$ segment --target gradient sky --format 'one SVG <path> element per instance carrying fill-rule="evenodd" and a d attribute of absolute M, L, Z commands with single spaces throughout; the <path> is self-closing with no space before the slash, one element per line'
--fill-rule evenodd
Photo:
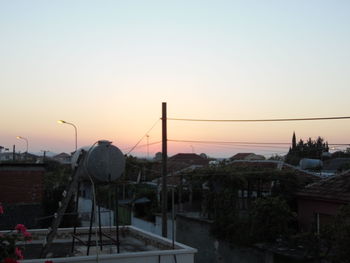
<path fill-rule="evenodd" d="M 161 115 L 161 101 L 168 102 L 168 117 L 227 119 L 286 118 L 303 117 L 350 116 L 349 102 L 350 92 L 350 0 L 253 1 L 92 1 L 0 0 L 0 60 L 1 118 L 0 145 L 11 148 L 14 143 L 18 151 L 25 151 L 25 143 L 15 139 L 17 135 L 29 138 L 29 152 L 48 150 L 58 153 L 74 151 L 74 130 L 70 126 L 57 124 L 56 120 L 61 119 L 72 122 L 78 126 L 78 146 L 90 145 L 100 139 L 109 139 L 123 150 L 133 146 Z M 231 141 L 290 142 L 294 130 L 298 139 L 321 136 L 331 143 L 349 143 L 350 120 L 337 121 L 290 123 L 201 123 L 169 122 L 169 139 Z M 184 143 L 169 143 L 169 155 L 179 152 L 205 152 L 212 156 L 229 156 L 237 152 L 257 151 L 267 154 L 285 152 L 287 148 L 254 148 Z M 160 141 L 161 126 L 159 122 L 149 134 L 149 142 Z M 143 146 L 132 153 L 143 157 L 147 150 Z M 150 147 L 150 155 L 161 150 L 159 144 Z"/>

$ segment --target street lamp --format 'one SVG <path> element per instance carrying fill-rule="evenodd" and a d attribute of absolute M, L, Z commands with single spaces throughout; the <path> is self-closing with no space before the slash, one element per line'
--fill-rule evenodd
<path fill-rule="evenodd" d="M 28 153 L 28 139 L 21 136 L 18 136 L 15 138 L 25 140 L 26 142 L 26 153 Z"/>
<path fill-rule="evenodd" d="M 67 124 L 73 126 L 75 130 L 75 151 L 77 151 L 77 128 L 73 123 L 67 122 L 63 120 L 58 120 L 57 122 L 61 124 Z"/>

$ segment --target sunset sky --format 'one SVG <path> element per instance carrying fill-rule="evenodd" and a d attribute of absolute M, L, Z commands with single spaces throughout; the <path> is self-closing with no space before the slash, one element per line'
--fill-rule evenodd
<path fill-rule="evenodd" d="M 57 153 L 74 151 L 74 127 L 56 123 L 60 119 L 74 123 L 78 128 L 78 146 L 90 145 L 100 139 L 110 140 L 126 153 L 161 116 L 161 102 L 168 102 L 168 117 L 214 119 L 243 119 L 350 116 L 350 0 L 249 1 L 190 1 L 92 1 L 0 0 L 0 60 L 1 118 L 0 145 L 10 148 L 15 144 L 18 151 L 25 152 L 25 141 L 15 139 L 17 135 L 29 138 L 29 152 L 47 150 Z M 185 140 L 267 142 L 290 142 L 294 130 L 298 139 L 315 138 L 320 135 L 330 143 L 350 143 L 350 120 L 267 123 L 197 123 L 168 121 L 168 139 Z M 211 156 L 224 157 L 239 152 L 254 152 L 268 155 L 286 152 L 289 147 L 256 147 L 169 142 L 169 155 L 179 152 L 204 152 Z M 149 135 L 149 143 L 161 141 L 161 125 L 159 121 Z M 135 148 L 132 154 L 144 157 L 147 153 L 147 147 Z M 151 156 L 161 149 L 160 143 L 149 147 Z M 146 144 L 145 137 L 139 145 Z"/>

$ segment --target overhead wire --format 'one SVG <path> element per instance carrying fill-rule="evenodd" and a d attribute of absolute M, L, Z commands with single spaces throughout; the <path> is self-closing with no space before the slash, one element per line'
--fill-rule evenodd
<path fill-rule="evenodd" d="M 300 118 L 286 118 L 266 119 L 204 119 L 184 118 L 167 118 L 167 120 L 176 121 L 183 121 L 204 122 L 274 122 L 295 121 L 310 121 L 329 120 L 333 120 L 350 119 L 350 116 L 337 116 L 335 117 L 320 117 Z"/>
<path fill-rule="evenodd" d="M 156 125 L 160 120 L 160 117 L 152 126 L 139 140 L 127 153 L 127 155 L 131 153 L 138 145 L 148 134 Z"/>
<path fill-rule="evenodd" d="M 173 142 L 195 143 L 212 144 L 226 144 L 245 145 L 291 145 L 291 143 L 283 142 L 260 142 L 236 141 L 215 141 L 195 140 L 190 140 L 172 139 L 168 139 L 168 141 Z M 341 145 L 345 146 L 349 146 L 350 144 L 350 143 L 328 143 L 328 145 L 337 146 L 341 146 Z"/>
<path fill-rule="evenodd" d="M 332 117 L 318 117 L 296 118 L 287 118 L 265 119 L 205 119 L 183 118 L 167 118 L 167 120 L 174 121 L 182 121 L 205 122 L 273 122 L 296 121 L 314 121 L 331 120 L 335 120 L 350 119 L 350 116 L 334 116 Z M 244 146 L 245 145 L 253 145 L 256 147 L 266 147 L 269 145 L 290 145 L 290 143 L 284 142 L 250 142 L 242 141 L 244 142 L 230 141 L 212 141 L 190 140 L 183 140 L 169 139 L 166 141 L 173 142 L 198 143 L 209 144 L 217 144 L 215 145 L 224 144 L 232 144 Z M 159 118 L 152 126 L 139 140 L 128 152 L 129 155 L 134 149 L 161 143 L 161 141 L 142 145 L 139 146 L 140 143 L 162 118 Z M 332 144 L 327 144 L 334 146 L 346 146 L 350 145 L 346 143 L 336 143 Z M 278 146 L 273 147 L 267 148 L 283 148 Z M 259 145 L 266 145 L 264 146 L 257 146 Z"/>
<path fill-rule="evenodd" d="M 290 145 L 290 143 L 282 142 L 256 142 L 238 141 L 215 141 L 197 140 L 190 140 L 172 139 L 168 139 L 168 141 L 173 142 L 181 142 L 192 143 L 196 143 L 215 144 L 244 144 L 263 145 Z"/>
<path fill-rule="evenodd" d="M 153 142 L 146 144 L 139 145 L 134 148 L 134 149 L 138 148 L 142 148 L 143 147 L 155 145 L 160 143 L 163 141 L 155 141 L 157 142 Z M 123 151 L 133 148 L 131 147 L 123 149 Z"/>

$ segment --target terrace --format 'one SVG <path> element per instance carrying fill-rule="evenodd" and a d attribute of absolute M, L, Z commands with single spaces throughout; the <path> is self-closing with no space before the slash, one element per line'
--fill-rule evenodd
<path fill-rule="evenodd" d="M 43 263 L 48 260 L 55 263 L 60 262 L 74 262 L 78 263 L 93 262 L 110 263 L 108 262 L 129 263 L 144 262 L 149 263 L 157 262 L 168 263 L 172 262 L 183 263 L 194 263 L 194 255 L 197 250 L 187 246 L 147 232 L 131 226 L 119 227 L 119 254 L 115 240 L 116 234 L 115 227 L 102 227 L 103 234 L 101 238 L 102 242 L 96 241 L 100 239 L 98 232 L 94 229 L 88 254 L 88 236 L 89 228 L 85 227 L 77 228 L 76 235 L 77 237 L 72 251 L 72 240 L 73 228 L 62 228 L 58 229 L 56 237 L 48 253 L 48 258 L 40 259 L 40 253 L 49 229 L 39 229 L 29 230 L 33 237 L 33 241 L 18 245 L 25 247 L 24 254 L 25 260 L 21 260 L 22 263 Z M 0 233 L 5 233 L 8 231 L 1 231 Z"/>

